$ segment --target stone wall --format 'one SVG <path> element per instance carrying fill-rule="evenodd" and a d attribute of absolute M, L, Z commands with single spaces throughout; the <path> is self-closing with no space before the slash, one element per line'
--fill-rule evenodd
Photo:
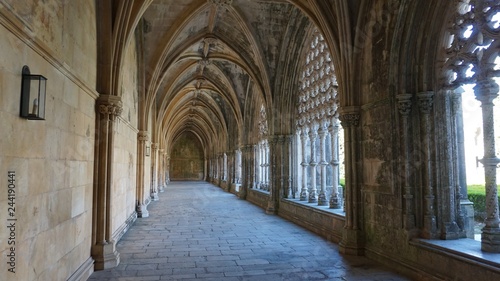
<path fill-rule="evenodd" d="M 112 195 L 112 209 L 113 237 L 117 240 L 128 228 L 135 218 L 136 190 L 137 152 L 137 111 L 138 106 L 137 79 L 137 69 L 136 46 L 133 40 L 127 50 L 127 54 L 124 63 L 122 85 L 122 93 L 123 110 L 121 116 L 116 123 L 116 127 L 114 145 L 114 165 Z"/>
<path fill-rule="evenodd" d="M 0 170 L 2 185 L 7 187 L 7 171 L 15 172 L 15 235 L 3 229 L 0 233 L 0 271 L 3 280 L 67 280 L 76 272 L 84 279 L 92 269 L 92 260 L 89 254 L 91 243 L 93 172 L 94 161 L 95 101 L 97 94 L 94 90 L 96 70 L 95 12 L 94 1 L 79 1 L 66 6 L 63 1 L 2 1 L 0 8 L 0 47 L 2 51 L 0 73 L 0 126 L 1 130 L 0 145 Z M 36 121 L 21 119 L 19 115 L 21 72 L 23 65 L 29 65 L 32 74 L 42 74 L 47 78 L 46 121 Z M 4 225 L 7 221 L 7 193 L 5 189 L 0 198 L 0 219 Z M 12 266 L 7 263 L 7 253 L 15 252 L 15 273 L 7 272 Z M 15 245 L 7 243 L 10 237 L 15 237 Z"/>
<path fill-rule="evenodd" d="M 198 139 L 192 134 L 183 134 L 173 145 L 170 170 L 170 176 L 172 180 L 203 180 L 204 172 L 204 160 L 203 151 Z"/>

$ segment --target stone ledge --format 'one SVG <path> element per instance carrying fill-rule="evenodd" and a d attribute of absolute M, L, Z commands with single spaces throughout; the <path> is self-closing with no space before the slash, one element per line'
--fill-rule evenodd
<path fill-rule="evenodd" d="M 410 241 L 410 244 L 434 252 L 452 257 L 465 262 L 474 264 L 478 266 L 485 267 L 493 271 L 500 273 L 500 254 L 481 251 L 481 242 L 471 239 L 463 238 L 465 239 L 451 240 L 436 240 L 414 239 Z"/>
<path fill-rule="evenodd" d="M 328 207 L 330 206 L 318 206 L 317 203 L 309 203 L 306 201 L 302 201 L 298 199 L 282 199 L 282 201 L 287 201 L 296 204 L 300 205 L 307 208 L 312 208 L 320 212 L 325 212 L 330 214 L 334 214 L 341 217 L 345 219 L 345 212 L 341 209 L 332 209 Z"/>

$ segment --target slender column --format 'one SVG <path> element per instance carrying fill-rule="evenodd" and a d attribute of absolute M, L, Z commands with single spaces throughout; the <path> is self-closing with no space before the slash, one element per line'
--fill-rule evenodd
<path fill-rule="evenodd" d="M 170 182 L 170 158 L 169 154 L 166 154 L 166 184 L 169 184 Z"/>
<path fill-rule="evenodd" d="M 495 81 L 491 79 L 486 79 L 483 81 L 478 81 L 474 88 L 474 92 L 477 100 L 481 102 L 483 125 L 483 135 L 484 155 L 481 162 L 484 166 L 485 174 L 486 204 L 486 216 L 485 225 L 482 230 L 481 239 L 481 250 L 488 252 L 500 252 L 500 227 L 498 199 L 498 192 L 496 179 L 497 171 L 497 165 L 500 164 L 500 160 L 496 155 L 494 125 L 494 105 L 493 101 L 498 95 L 499 88 Z"/>
<path fill-rule="evenodd" d="M 339 126 L 338 119 L 335 115 L 331 120 L 329 128 L 328 127 L 331 138 L 332 148 L 332 159 L 330 164 L 332 165 L 332 190 L 330 198 L 330 208 L 335 209 L 339 209 L 343 207 L 342 199 L 339 195 L 340 180 L 339 179 L 340 172 L 339 165 L 340 164 L 339 159 L 339 141 L 338 143 L 339 135 Z"/>
<path fill-rule="evenodd" d="M 340 252 L 344 254 L 361 255 L 364 253 L 364 234 L 360 226 L 363 212 L 363 204 L 359 184 L 359 167 L 357 164 L 359 160 L 358 154 L 360 141 L 359 132 L 359 122 L 360 116 L 358 107 L 353 106 L 341 108 L 341 114 L 339 118 L 344 129 L 345 135 L 345 173 L 346 177 L 345 196 L 345 209 L 346 219 L 342 239 L 339 244 Z"/>
<path fill-rule="evenodd" d="M 266 166 L 266 164 L 264 161 L 264 142 L 261 141 L 259 144 L 259 151 L 258 149 L 259 155 L 259 189 L 264 189 L 264 185 L 265 181 L 264 176 L 264 170 Z"/>
<path fill-rule="evenodd" d="M 252 166 L 254 172 L 253 185 L 252 185 L 254 189 L 259 189 L 260 185 L 260 163 L 261 165 L 260 159 L 259 148 L 259 144 L 255 144 L 254 146 L 253 144 L 253 155 L 254 163 L 253 168 Z"/>
<path fill-rule="evenodd" d="M 411 182 L 410 176 L 411 170 L 410 162 L 409 139 L 409 116 L 411 112 L 411 108 L 412 104 L 411 100 L 412 94 L 401 94 L 397 96 L 399 113 L 401 114 L 402 120 L 402 140 L 404 163 L 404 194 L 403 196 L 405 204 L 404 211 L 404 226 L 406 230 L 410 230 L 414 229 L 416 225 L 415 220 L 414 207 L 414 199 L 413 190 L 410 184 Z"/>
<path fill-rule="evenodd" d="M 422 120 L 421 125 L 421 129 L 423 134 L 422 139 L 423 152 L 422 159 L 424 170 L 422 191 L 424 191 L 425 204 L 424 219 L 424 223 L 422 235 L 426 238 L 435 238 L 437 229 L 436 224 L 436 220 L 434 206 L 435 197 L 432 182 L 431 147 L 430 130 L 430 115 L 432 110 L 434 93 L 429 91 L 430 92 L 422 92 L 417 94 L 418 97 Z"/>
<path fill-rule="evenodd" d="M 265 190 L 268 191 L 269 191 L 270 182 L 269 179 L 270 159 L 270 157 L 269 150 L 270 152 L 269 146 L 269 142 L 267 139 L 264 143 L 264 150 L 265 164 L 264 173 L 265 185 Z"/>
<path fill-rule="evenodd" d="M 159 190 L 157 190 L 161 193 L 164 192 L 166 182 L 165 173 L 165 154 L 164 149 L 159 149 L 159 172 L 160 178 L 159 176 L 160 181 L 159 186 Z"/>
<path fill-rule="evenodd" d="M 292 162 L 293 163 L 292 155 L 294 154 L 292 150 L 293 138 L 294 135 L 288 135 L 284 137 L 283 152 L 283 161 L 284 159 L 283 167 L 284 173 L 283 177 L 284 185 L 284 190 L 283 194 L 284 198 L 293 198 L 294 194 L 292 184 L 293 167 Z"/>
<path fill-rule="evenodd" d="M 320 145 L 319 146 L 320 152 L 319 150 L 320 162 L 319 161 L 320 169 L 320 191 L 318 197 L 318 206 L 327 206 L 329 202 L 326 195 L 326 166 L 329 164 L 326 161 L 325 143 L 327 131 L 325 128 L 325 124 L 320 124 L 318 131 Z"/>
<path fill-rule="evenodd" d="M 310 129 L 309 131 L 310 145 L 311 153 L 311 157 L 309 165 L 310 167 L 311 181 L 311 185 L 309 191 L 309 197 L 308 202 L 311 203 L 318 203 L 317 194 L 316 172 L 316 167 L 318 163 L 316 161 L 316 140 L 318 136 L 316 129 L 313 124 Z"/>
<path fill-rule="evenodd" d="M 96 120 L 97 124 L 95 170 L 93 208 L 93 226 L 91 254 L 95 261 L 95 269 L 98 270 L 114 267 L 118 265 L 120 261 L 119 254 L 116 250 L 116 241 L 113 240 L 111 211 L 112 211 L 111 201 L 112 195 L 114 147 L 114 127 L 115 119 L 122 113 L 122 103 L 120 97 L 111 95 L 100 95 L 96 102 L 96 106 L 97 116 Z"/>
<path fill-rule="evenodd" d="M 266 214 L 276 214 L 279 206 L 278 203 L 279 197 L 280 183 L 280 179 L 282 176 L 280 169 L 281 163 L 279 163 L 281 158 L 281 152 L 280 145 L 282 137 L 280 136 L 271 136 L 266 143 L 266 150 L 267 160 L 266 170 L 267 182 L 266 186 L 269 193 L 269 198 L 266 210 Z M 271 173 L 273 176 L 272 178 L 268 178 Z"/>
<path fill-rule="evenodd" d="M 158 144 L 156 143 L 152 143 L 151 146 L 151 151 L 152 171 L 151 192 L 151 196 L 152 200 L 157 201 L 159 200 L 158 193 L 158 178 L 157 180 L 158 171 L 157 166 L 158 168 Z"/>
<path fill-rule="evenodd" d="M 148 131 L 139 131 L 137 137 L 138 139 L 137 146 L 138 144 L 137 161 L 136 194 L 137 198 L 136 207 L 137 216 L 141 218 L 148 217 L 149 213 L 147 209 L 147 204 L 145 196 L 144 179 L 145 167 L 144 163 L 145 159 L 145 147 L 148 140 Z"/>
<path fill-rule="evenodd" d="M 300 195 L 300 200 L 305 202 L 308 198 L 308 185 L 307 168 L 309 164 L 308 165 L 306 154 L 307 145 L 307 141 L 308 137 L 306 128 L 304 126 L 302 129 L 301 139 L 302 151 L 302 160 L 301 164 L 302 168 L 302 185 Z"/>

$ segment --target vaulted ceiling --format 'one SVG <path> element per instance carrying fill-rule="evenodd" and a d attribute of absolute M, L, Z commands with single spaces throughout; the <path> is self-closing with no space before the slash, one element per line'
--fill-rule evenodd
<path fill-rule="evenodd" d="M 271 107 L 273 96 L 277 83 L 284 83 L 276 77 L 282 72 L 282 68 L 298 58 L 289 56 L 300 49 L 303 39 L 310 26 L 310 20 L 297 6 L 286 1 L 212 0 L 154 0 L 144 13 L 139 25 L 145 74 L 145 83 L 152 108 L 156 114 L 156 123 L 162 130 L 160 138 L 165 140 L 167 146 L 171 145 L 183 132 L 190 131 L 199 137 L 204 146 L 215 147 L 237 146 L 241 142 L 242 133 L 255 123 L 257 116 L 255 108 L 262 104 L 267 108 Z"/>

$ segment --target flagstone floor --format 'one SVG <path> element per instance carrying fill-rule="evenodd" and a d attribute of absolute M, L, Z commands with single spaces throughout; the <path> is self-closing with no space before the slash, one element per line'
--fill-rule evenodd
<path fill-rule="evenodd" d="M 338 251 L 338 246 L 316 235 L 277 216 L 267 215 L 263 210 L 252 204 L 205 182 L 172 182 L 160 196 L 160 200 L 151 203 L 148 207 L 150 216 L 146 218 L 139 218 L 118 243 L 116 248 L 120 254 L 120 264 L 117 268 L 94 272 L 89 280 L 202 280 L 233 281 L 254 280 L 258 281 L 295 280 L 396 280 L 400 281 L 409 279 L 364 257 L 342 256 Z"/>

